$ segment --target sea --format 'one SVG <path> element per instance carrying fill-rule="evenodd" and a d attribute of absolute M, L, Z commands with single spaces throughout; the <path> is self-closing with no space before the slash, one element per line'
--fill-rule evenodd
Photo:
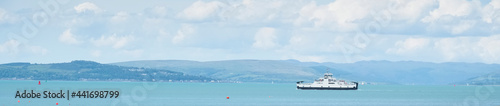
<path fill-rule="evenodd" d="M 21 81 L 17 80 L 0 80 L 0 105 L 5 106 L 500 106 L 500 86 L 480 86 L 446 85 L 360 85 L 358 90 L 297 90 L 295 83 L 191 83 L 169 82 L 111 82 L 89 81 L 43 81 L 25 80 Z M 109 95 L 91 98 L 86 98 L 75 96 L 71 96 L 72 92 L 79 92 L 89 91 L 108 91 Z M 25 90 L 29 93 L 33 92 L 41 94 L 40 98 L 23 98 L 16 96 L 18 91 L 22 94 Z M 49 92 L 64 93 L 65 98 L 43 98 L 45 91 Z M 118 92 L 118 97 L 110 97 L 109 91 Z"/>

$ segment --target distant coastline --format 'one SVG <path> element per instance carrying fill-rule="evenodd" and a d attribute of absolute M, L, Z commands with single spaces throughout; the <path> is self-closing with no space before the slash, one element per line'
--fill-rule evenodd
<path fill-rule="evenodd" d="M 102 81 L 125 82 L 173 82 L 228 83 L 240 83 L 244 82 L 257 83 L 294 83 L 297 81 L 306 81 L 314 79 L 323 73 L 328 69 L 335 77 L 362 82 L 369 85 L 467 85 L 496 85 L 500 84 L 500 74 L 495 70 L 500 70 L 500 65 L 496 64 L 468 63 L 437 63 L 406 61 L 393 62 L 389 61 L 365 61 L 353 63 L 326 63 L 302 62 L 295 60 L 238 60 L 210 61 L 204 62 L 180 60 L 153 60 L 133 61 L 105 64 L 98 63 L 92 61 L 76 60 L 65 63 L 56 63 L 44 64 L 21 62 L 0 64 L 0 80 L 28 80 L 71 81 Z"/>

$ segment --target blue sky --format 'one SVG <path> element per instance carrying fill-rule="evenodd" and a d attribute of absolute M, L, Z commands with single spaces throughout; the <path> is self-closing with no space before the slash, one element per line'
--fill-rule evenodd
<path fill-rule="evenodd" d="M 88 60 L 106 63 L 137 60 L 165 60 L 169 59 L 184 60 L 209 61 L 239 59 L 252 59 L 275 60 L 295 59 L 301 61 L 348 63 L 369 60 L 447 62 L 465 62 L 500 63 L 500 11 L 500 0 L 485 1 L 473 0 L 353 0 L 318 1 L 263 0 L 197 0 L 167 1 L 148 0 L 141 2 L 122 0 L 96 1 L 70 0 L 43 0 L 39 1 L 15 0 L 15 1 L 0 1 L 0 59 L 0 63 L 19 62 L 45 63 L 66 62 L 73 60 Z"/>

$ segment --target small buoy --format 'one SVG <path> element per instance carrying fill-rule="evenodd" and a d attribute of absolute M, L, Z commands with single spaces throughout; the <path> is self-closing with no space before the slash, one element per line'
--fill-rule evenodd
<path fill-rule="evenodd" d="M 227 96 L 226 99 L 229 99 L 229 96 Z"/>
<path fill-rule="evenodd" d="M 38 85 L 41 85 L 41 82 L 39 81 Z"/>
<path fill-rule="evenodd" d="M 455 85 L 454 86 L 455 88 Z"/>
<path fill-rule="evenodd" d="M 18 104 L 20 101 L 21 100 L 18 100 Z"/>
<path fill-rule="evenodd" d="M 57 101 L 56 104 L 57 105 L 58 105 Z"/>

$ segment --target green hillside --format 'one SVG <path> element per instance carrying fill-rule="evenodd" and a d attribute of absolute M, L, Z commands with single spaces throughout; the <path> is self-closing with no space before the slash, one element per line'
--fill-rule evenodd
<path fill-rule="evenodd" d="M 272 82 L 270 81 L 279 82 L 295 82 L 298 80 L 313 80 L 313 79 L 321 76 L 325 72 L 328 67 L 315 66 L 307 67 L 309 66 L 301 66 L 300 62 L 293 60 L 286 61 L 276 60 L 238 60 L 222 61 L 200 62 L 195 61 L 175 60 L 152 60 L 150 61 L 135 61 L 129 62 L 113 63 L 114 65 L 127 66 L 161 69 L 173 70 L 189 74 L 194 75 L 206 76 L 219 79 L 231 80 L 249 82 Z M 330 70 L 330 72 L 335 71 L 335 76 L 340 75 L 336 73 L 348 74 L 348 72 L 337 71 L 335 70 Z"/>
<path fill-rule="evenodd" d="M 105 64 L 101 64 L 96 62 L 88 61 L 79 61 L 73 61 L 69 63 L 38 64 L 22 63 L 16 63 L 0 64 L 0 79 L 7 80 L 70 80 L 77 81 L 75 80 L 84 81 L 88 80 L 95 81 L 167 81 L 171 80 L 175 81 L 184 80 L 212 80 L 209 78 L 198 76 L 187 75 L 180 72 L 176 72 L 167 70 L 129 67 L 119 66 Z"/>
<path fill-rule="evenodd" d="M 460 82 L 455 83 L 453 84 L 468 85 L 466 84 L 473 85 L 496 85 L 500 84 L 500 72 L 493 72 L 495 73 L 491 73 L 476 77 L 465 80 Z"/>
<path fill-rule="evenodd" d="M 460 63 L 456 62 L 440 63 L 421 62 L 409 61 L 399 61 L 395 62 L 387 61 L 362 61 L 354 63 L 330 63 L 302 62 L 295 60 L 236 60 L 214 61 L 208 61 L 204 62 L 180 60 L 146 60 L 144 61 L 136 61 L 112 63 L 114 65 L 136 67 L 141 67 L 159 69 L 163 69 L 181 72 L 192 75 L 198 75 L 221 79 L 233 80 L 247 82 L 285 82 L 292 83 L 298 81 L 311 81 L 323 75 L 327 70 L 333 74 L 337 78 L 356 81 L 362 81 L 374 84 L 418 84 L 422 85 L 449 84 L 455 82 L 460 81 L 494 72 L 500 71 L 500 65 L 496 64 L 472 63 Z"/>

